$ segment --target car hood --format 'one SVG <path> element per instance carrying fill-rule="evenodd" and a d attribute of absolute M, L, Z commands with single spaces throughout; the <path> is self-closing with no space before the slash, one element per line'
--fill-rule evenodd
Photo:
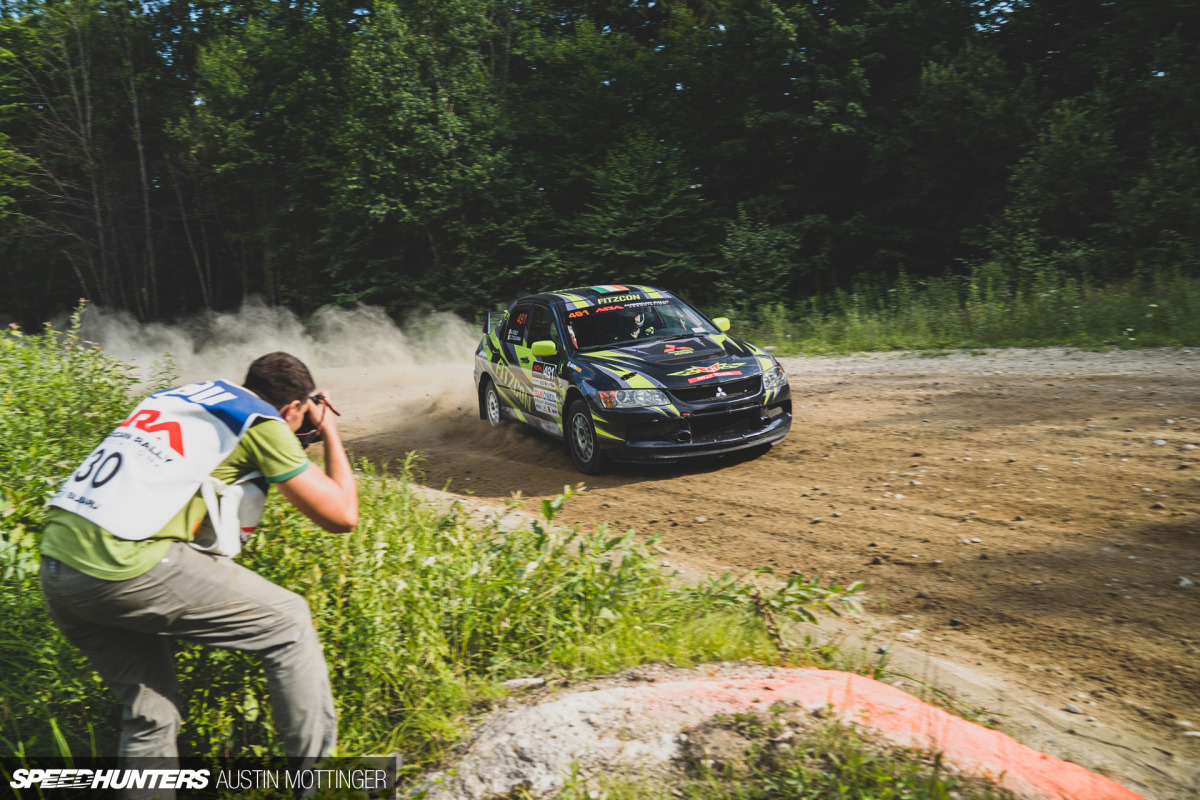
<path fill-rule="evenodd" d="M 713 381 L 724 382 L 760 374 L 773 364 L 773 359 L 762 350 L 727 336 L 702 335 L 659 340 L 576 354 L 577 360 L 623 382 L 635 373 L 645 376 L 664 388 L 681 388 Z"/>

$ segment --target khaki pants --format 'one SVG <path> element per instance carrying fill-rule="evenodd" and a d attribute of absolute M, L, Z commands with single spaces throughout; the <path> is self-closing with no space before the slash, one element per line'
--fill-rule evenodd
<path fill-rule="evenodd" d="M 259 653 L 266 671 L 274 718 L 294 768 L 309 768 L 336 745 L 336 716 L 327 669 L 305 599 L 225 557 L 206 554 L 177 541 L 160 563 L 141 576 L 120 582 L 94 578 L 52 559 L 42 558 L 41 581 L 51 617 L 67 639 L 83 652 L 123 706 L 119 755 L 122 760 L 154 758 L 167 765 L 178 759 L 176 741 L 182 710 L 170 640 L 178 638 L 215 647 Z"/>

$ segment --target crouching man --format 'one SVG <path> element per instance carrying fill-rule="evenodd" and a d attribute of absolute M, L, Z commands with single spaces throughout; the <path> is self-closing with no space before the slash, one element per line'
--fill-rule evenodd
<path fill-rule="evenodd" d="M 66 637 L 85 654 L 121 704 L 120 761 L 128 768 L 168 768 L 177 762 L 177 735 L 183 709 L 172 657 L 173 638 L 260 654 L 266 671 L 274 717 L 294 769 L 309 767 L 336 745 L 336 716 L 327 669 L 306 601 L 232 560 L 260 517 L 269 485 L 276 485 L 287 500 L 326 531 L 349 532 L 358 524 L 357 489 L 330 403 L 318 394 L 308 368 L 295 357 L 278 351 L 253 361 L 241 387 L 224 381 L 199 383 L 159 392 L 144 400 L 84 461 L 55 496 L 41 546 L 41 582 L 51 618 Z M 325 444 L 325 472 L 308 461 L 295 431 L 314 428 Z"/>

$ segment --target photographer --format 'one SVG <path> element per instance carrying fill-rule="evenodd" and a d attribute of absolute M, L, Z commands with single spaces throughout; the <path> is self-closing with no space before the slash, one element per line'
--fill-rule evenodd
<path fill-rule="evenodd" d="M 358 503 L 354 475 L 338 434 L 335 410 L 325 395 L 317 395 L 309 369 L 296 357 L 276 351 L 252 362 L 242 387 L 221 381 L 193 384 L 150 395 L 96 448 L 56 494 L 42 541 L 41 580 L 50 615 L 65 637 L 82 650 L 122 705 L 119 757 L 127 768 L 170 768 L 177 760 L 176 738 L 183 710 L 172 657 L 172 638 L 260 654 L 266 671 L 274 717 L 294 769 L 308 767 L 336 745 L 336 716 L 323 654 L 304 598 L 280 587 L 232 560 L 261 515 L 266 489 L 275 484 L 288 501 L 327 532 L 349 532 L 357 525 Z M 307 459 L 295 432 L 308 427 L 325 442 L 324 474 Z"/>

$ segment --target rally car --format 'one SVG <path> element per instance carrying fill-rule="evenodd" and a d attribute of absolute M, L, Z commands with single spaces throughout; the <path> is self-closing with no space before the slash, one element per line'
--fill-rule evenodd
<path fill-rule="evenodd" d="M 725 317 L 712 320 L 668 291 L 633 285 L 603 285 L 537 294 L 520 299 L 506 311 L 487 314 L 474 368 L 480 417 L 496 427 L 511 418 L 563 439 L 571 459 L 582 473 L 597 474 L 611 461 L 662 461 L 721 453 L 778 442 L 786 436 L 792 420 L 789 385 L 783 369 L 767 351 L 726 335 L 731 323 Z"/>

